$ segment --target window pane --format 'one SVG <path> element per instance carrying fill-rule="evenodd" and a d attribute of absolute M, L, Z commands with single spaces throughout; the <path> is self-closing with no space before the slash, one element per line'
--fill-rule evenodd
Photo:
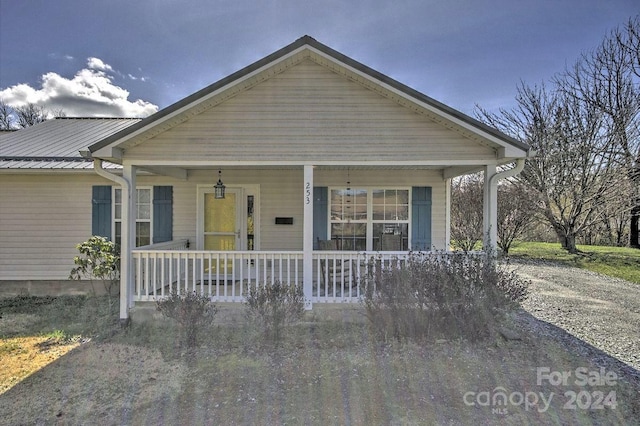
<path fill-rule="evenodd" d="M 122 204 L 122 193 L 121 189 L 115 189 L 114 192 L 114 203 Z"/>
<path fill-rule="evenodd" d="M 150 235 L 150 222 L 137 222 L 136 225 L 136 246 L 142 246 L 151 244 Z"/>
<path fill-rule="evenodd" d="M 331 238 L 338 241 L 338 249 L 343 250 L 359 250 L 361 251 L 366 249 L 366 223 L 335 223 L 331 225 Z"/>
<path fill-rule="evenodd" d="M 396 204 L 396 195 L 397 191 L 395 190 L 385 190 L 385 204 Z"/>
<path fill-rule="evenodd" d="M 374 204 L 372 206 L 373 211 L 372 212 L 372 219 L 375 220 L 384 220 L 384 205 Z"/>
<path fill-rule="evenodd" d="M 367 216 L 367 191 L 360 189 L 358 190 L 352 190 L 352 195 L 351 200 L 353 205 L 352 208 L 352 215 L 353 219 L 358 220 L 366 220 Z"/>
<path fill-rule="evenodd" d="M 149 189 L 138 189 L 137 192 L 137 202 L 140 203 L 150 203 L 151 197 L 151 190 Z"/>
<path fill-rule="evenodd" d="M 373 225 L 373 246 L 375 251 L 388 250 L 392 251 L 399 250 L 408 250 L 408 224 L 404 223 L 399 224 L 397 223 L 377 223 Z M 383 247 L 382 241 L 384 238 L 386 247 Z"/>
<path fill-rule="evenodd" d="M 401 206 L 401 205 L 397 207 L 397 220 L 409 220 L 409 210 L 408 206 Z"/>
<path fill-rule="evenodd" d="M 344 220 L 344 208 L 343 204 L 344 200 L 344 190 L 331 190 L 331 220 Z"/>
<path fill-rule="evenodd" d="M 395 204 L 392 205 L 388 206 L 390 205 L 385 206 L 385 220 L 397 220 L 396 213 L 396 208 Z"/>
<path fill-rule="evenodd" d="M 354 216 L 354 220 L 366 220 L 367 218 L 367 208 L 366 204 L 362 205 L 356 205 L 355 208 Z"/>
<path fill-rule="evenodd" d="M 137 219 L 150 219 L 150 212 L 151 214 L 150 205 L 148 204 L 143 204 L 141 205 L 137 205 L 137 211 L 138 209 L 137 215 Z"/>
<path fill-rule="evenodd" d="M 116 222 L 115 225 L 115 232 L 114 241 L 117 245 L 121 245 L 121 224 L 120 222 Z"/>
<path fill-rule="evenodd" d="M 367 203 L 367 190 L 361 189 L 357 190 L 354 190 L 354 194 L 355 198 L 357 204 L 362 204 L 366 205 Z"/>
<path fill-rule="evenodd" d="M 332 190 L 331 193 L 331 200 L 330 200 L 332 205 L 335 204 L 341 205 L 342 203 L 343 195 L 344 191 L 342 190 Z"/>
<path fill-rule="evenodd" d="M 342 220 L 343 218 L 342 204 L 332 204 L 331 207 L 331 219 L 334 220 Z"/>
<path fill-rule="evenodd" d="M 248 195 L 247 198 L 247 250 L 255 250 L 254 238 L 255 234 L 254 213 L 254 195 Z"/>
<path fill-rule="evenodd" d="M 407 204 L 408 206 L 409 192 L 408 190 L 407 190 L 398 190 L 397 193 L 397 200 L 398 204 Z"/>
<path fill-rule="evenodd" d="M 123 207 L 119 204 L 115 204 L 114 207 L 114 215 L 116 220 L 120 220 L 121 218 L 121 207 Z"/>

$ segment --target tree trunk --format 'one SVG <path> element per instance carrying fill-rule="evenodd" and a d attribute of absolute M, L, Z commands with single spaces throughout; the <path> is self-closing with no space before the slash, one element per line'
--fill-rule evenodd
<path fill-rule="evenodd" d="M 630 247 L 635 248 L 640 248 L 640 234 L 639 230 L 640 220 L 640 200 L 636 200 L 635 205 L 631 208 L 630 228 L 630 232 L 629 239 Z"/>
<path fill-rule="evenodd" d="M 576 245 L 576 234 L 570 229 L 568 230 L 556 222 L 552 222 L 552 226 L 561 244 L 562 248 L 568 251 L 569 253 L 574 254 L 578 253 Z"/>
<path fill-rule="evenodd" d="M 560 241 L 562 245 L 562 248 L 568 251 L 569 253 L 574 254 L 578 253 L 578 251 L 576 245 L 576 236 L 573 234 L 566 234 L 564 235 L 559 235 Z"/>
<path fill-rule="evenodd" d="M 636 158 L 635 164 L 630 175 L 630 180 L 633 186 L 634 184 L 633 195 L 633 204 L 630 213 L 629 244 L 631 248 L 640 248 L 640 230 L 639 232 L 640 221 L 640 157 Z"/>

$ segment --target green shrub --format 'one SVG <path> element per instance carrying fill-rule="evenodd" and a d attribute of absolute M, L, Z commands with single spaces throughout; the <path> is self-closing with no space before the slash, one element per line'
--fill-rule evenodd
<path fill-rule="evenodd" d="M 504 265 L 499 265 L 491 255 L 475 255 L 455 252 L 434 254 L 425 256 L 413 254 L 402 268 L 380 268 L 374 264 L 379 261 L 373 258 L 370 270 L 378 270 L 365 284 L 364 304 L 369 322 L 376 333 L 384 339 L 394 338 L 398 340 L 441 338 L 465 338 L 473 340 L 485 336 L 493 326 L 501 313 L 515 305 L 526 297 L 528 284 Z"/>
<path fill-rule="evenodd" d="M 111 296 L 118 285 L 120 277 L 120 255 L 118 246 L 113 242 L 104 237 L 98 236 L 92 236 L 90 239 L 75 246 L 81 255 L 74 257 L 75 267 L 71 270 L 69 279 L 79 280 L 83 278 L 91 280 L 97 280 L 102 281 L 107 295 Z"/>
<path fill-rule="evenodd" d="M 170 296 L 157 302 L 157 308 L 163 315 L 176 321 L 177 322 L 187 348 L 195 348 L 197 345 L 197 335 L 213 323 L 218 308 L 211 302 L 207 296 L 201 295 L 195 292 L 191 292 L 184 295 L 181 295 L 174 291 Z"/>
<path fill-rule="evenodd" d="M 252 288 L 248 294 L 245 303 L 248 319 L 260 324 L 267 338 L 272 338 L 276 343 L 280 340 L 283 327 L 287 324 L 293 323 L 300 320 L 304 315 L 304 297 L 302 287 L 294 284 L 284 284 L 277 281 L 276 282 Z"/>

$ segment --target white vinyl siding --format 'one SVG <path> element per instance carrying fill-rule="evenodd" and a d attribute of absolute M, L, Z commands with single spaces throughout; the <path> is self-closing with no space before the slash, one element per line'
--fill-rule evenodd
<path fill-rule="evenodd" d="M 495 160 L 495 151 L 474 141 L 468 139 L 436 122 L 311 61 L 307 60 L 207 110 L 137 146 L 127 149 L 127 159 L 211 160 L 216 161 L 312 161 L 316 160 L 333 161 L 357 160 L 362 161 L 410 161 L 418 159 L 443 160 Z"/>
<path fill-rule="evenodd" d="M 0 280 L 63 280 L 68 278 L 70 270 L 74 267 L 73 259 L 78 253 L 75 246 L 91 237 L 92 205 L 92 185 L 104 185 L 105 181 L 94 174 L 46 174 L 0 175 Z"/>

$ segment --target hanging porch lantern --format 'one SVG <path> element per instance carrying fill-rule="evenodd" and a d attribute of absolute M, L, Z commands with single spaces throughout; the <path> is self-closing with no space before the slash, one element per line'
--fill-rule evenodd
<path fill-rule="evenodd" d="M 218 181 L 214 187 L 215 193 L 215 199 L 224 199 L 225 197 L 225 191 L 226 187 L 223 183 L 221 179 L 221 172 L 219 169 L 219 177 Z"/>

